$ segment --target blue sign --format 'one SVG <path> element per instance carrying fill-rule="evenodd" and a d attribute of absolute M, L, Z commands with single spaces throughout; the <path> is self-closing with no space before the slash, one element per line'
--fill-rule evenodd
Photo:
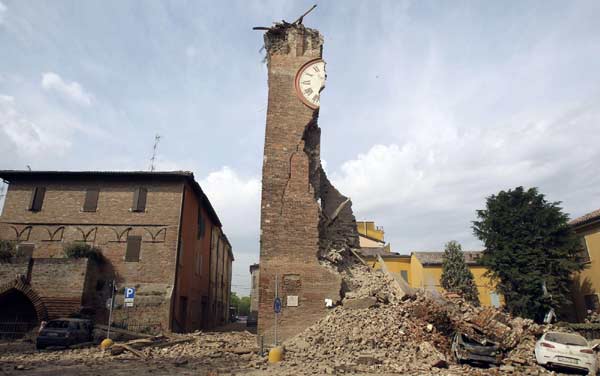
<path fill-rule="evenodd" d="M 274 312 L 276 313 L 280 313 L 282 305 L 281 300 L 279 297 L 276 297 L 274 301 Z"/>
<path fill-rule="evenodd" d="M 133 299 L 135 296 L 135 288 L 128 287 L 124 289 L 125 295 L 125 299 Z"/>

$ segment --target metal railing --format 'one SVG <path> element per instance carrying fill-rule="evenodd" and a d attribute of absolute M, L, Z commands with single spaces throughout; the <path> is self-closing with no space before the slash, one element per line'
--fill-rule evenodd
<path fill-rule="evenodd" d="M 24 336 L 39 324 L 36 322 L 10 321 L 0 321 L 0 339 L 6 340 L 17 339 L 24 337 Z"/>
<path fill-rule="evenodd" d="M 148 334 L 157 334 L 161 332 L 163 328 L 161 322 L 154 322 L 142 321 L 130 319 L 123 320 L 113 321 L 112 327 L 117 328 L 128 330 L 130 331 L 143 333 Z"/>

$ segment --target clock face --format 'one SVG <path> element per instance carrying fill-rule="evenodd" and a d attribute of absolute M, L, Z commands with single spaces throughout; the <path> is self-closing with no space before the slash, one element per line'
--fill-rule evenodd
<path fill-rule="evenodd" d="M 313 109 L 319 108 L 320 104 L 320 93 L 323 89 L 325 85 L 326 74 L 325 71 L 325 62 L 321 59 L 318 59 L 310 61 L 301 67 L 296 76 L 295 85 L 297 94 L 304 104 Z"/>

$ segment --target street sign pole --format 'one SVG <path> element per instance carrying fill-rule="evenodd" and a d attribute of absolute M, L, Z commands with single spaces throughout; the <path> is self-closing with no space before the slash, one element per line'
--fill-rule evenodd
<path fill-rule="evenodd" d="M 275 309 L 275 346 L 277 346 L 278 342 L 277 332 L 278 322 L 278 313 L 279 315 L 278 309 Z M 278 298 L 278 273 L 276 273 L 275 280 L 275 302 L 277 302 Z"/>
<path fill-rule="evenodd" d="M 107 335 L 107 339 L 110 339 L 110 330 L 112 323 L 112 316 L 114 304 L 114 295 L 116 288 L 116 282 L 114 279 L 111 284 L 111 295 L 110 306 L 108 324 Z"/>

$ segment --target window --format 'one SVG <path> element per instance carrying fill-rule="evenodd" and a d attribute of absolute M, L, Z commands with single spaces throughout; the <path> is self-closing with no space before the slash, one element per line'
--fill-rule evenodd
<path fill-rule="evenodd" d="M 581 244 L 581 248 L 582 247 L 578 254 L 578 261 L 581 263 L 587 263 L 591 261 L 590 255 L 589 254 L 589 250 L 587 246 L 587 242 L 585 236 L 580 237 Z"/>
<path fill-rule="evenodd" d="M 32 258 L 34 249 L 34 244 L 26 244 L 22 243 L 17 245 L 17 256 L 20 257 Z"/>
<path fill-rule="evenodd" d="M 132 211 L 137 212 L 144 212 L 146 207 L 147 189 L 145 188 L 140 188 L 142 187 L 135 189 L 134 194 L 132 207 Z"/>
<path fill-rule="evenodd" d="M 202 215 L 202 213 L 201 208 L 198 208 L 198 231 L 197 238 L 199 239 L 203 237 L 205 233 L 205 227 L 206 227 L 204 219 Z"/>
<path fill-rule="evenodd" d="M 32 192 L 31 201 L 30 200 L 29 210 L 32 211 L 40 211 L 42 208 L 44 198 L 46 189 L 45 187 L 35 187 Z"/>
<path fill-rule="evenodd" d="M 89 188 L 86 192 L 85 199 L 83 207 L 83 211 L 86 212 L 94 212 L 97 210 L 97 206 L 99 194 L 99 189 L 97 188 Z"/>
<path fill-rule="evenodd" d="M 125 259 L 126 262 L 139 262 L 141 246 L 142 236 L 127 236 L 127 243 Z"/>
<path fill-rule="evenodd" d="M 597 294 L 589 294 L 584 296 L 585 306 L 587 311 L 588 310 L 594 312 L 599 312 L 600 310 L 600 303 L 599 298 Z"/>
<path fill-rule="evenodd" d="M 497 308 L 501 307 L 500 306 L 500 296 L 495 292 L 491 292 L 490 294 L 490 298 L 491 306 Z"/>
<path fill-rule="evenodd" d="M 404 281 L 408 283 L 408 271 L 406 270 L 401 270 L 400 272 L 401 276 L 404 280 Z"/>

